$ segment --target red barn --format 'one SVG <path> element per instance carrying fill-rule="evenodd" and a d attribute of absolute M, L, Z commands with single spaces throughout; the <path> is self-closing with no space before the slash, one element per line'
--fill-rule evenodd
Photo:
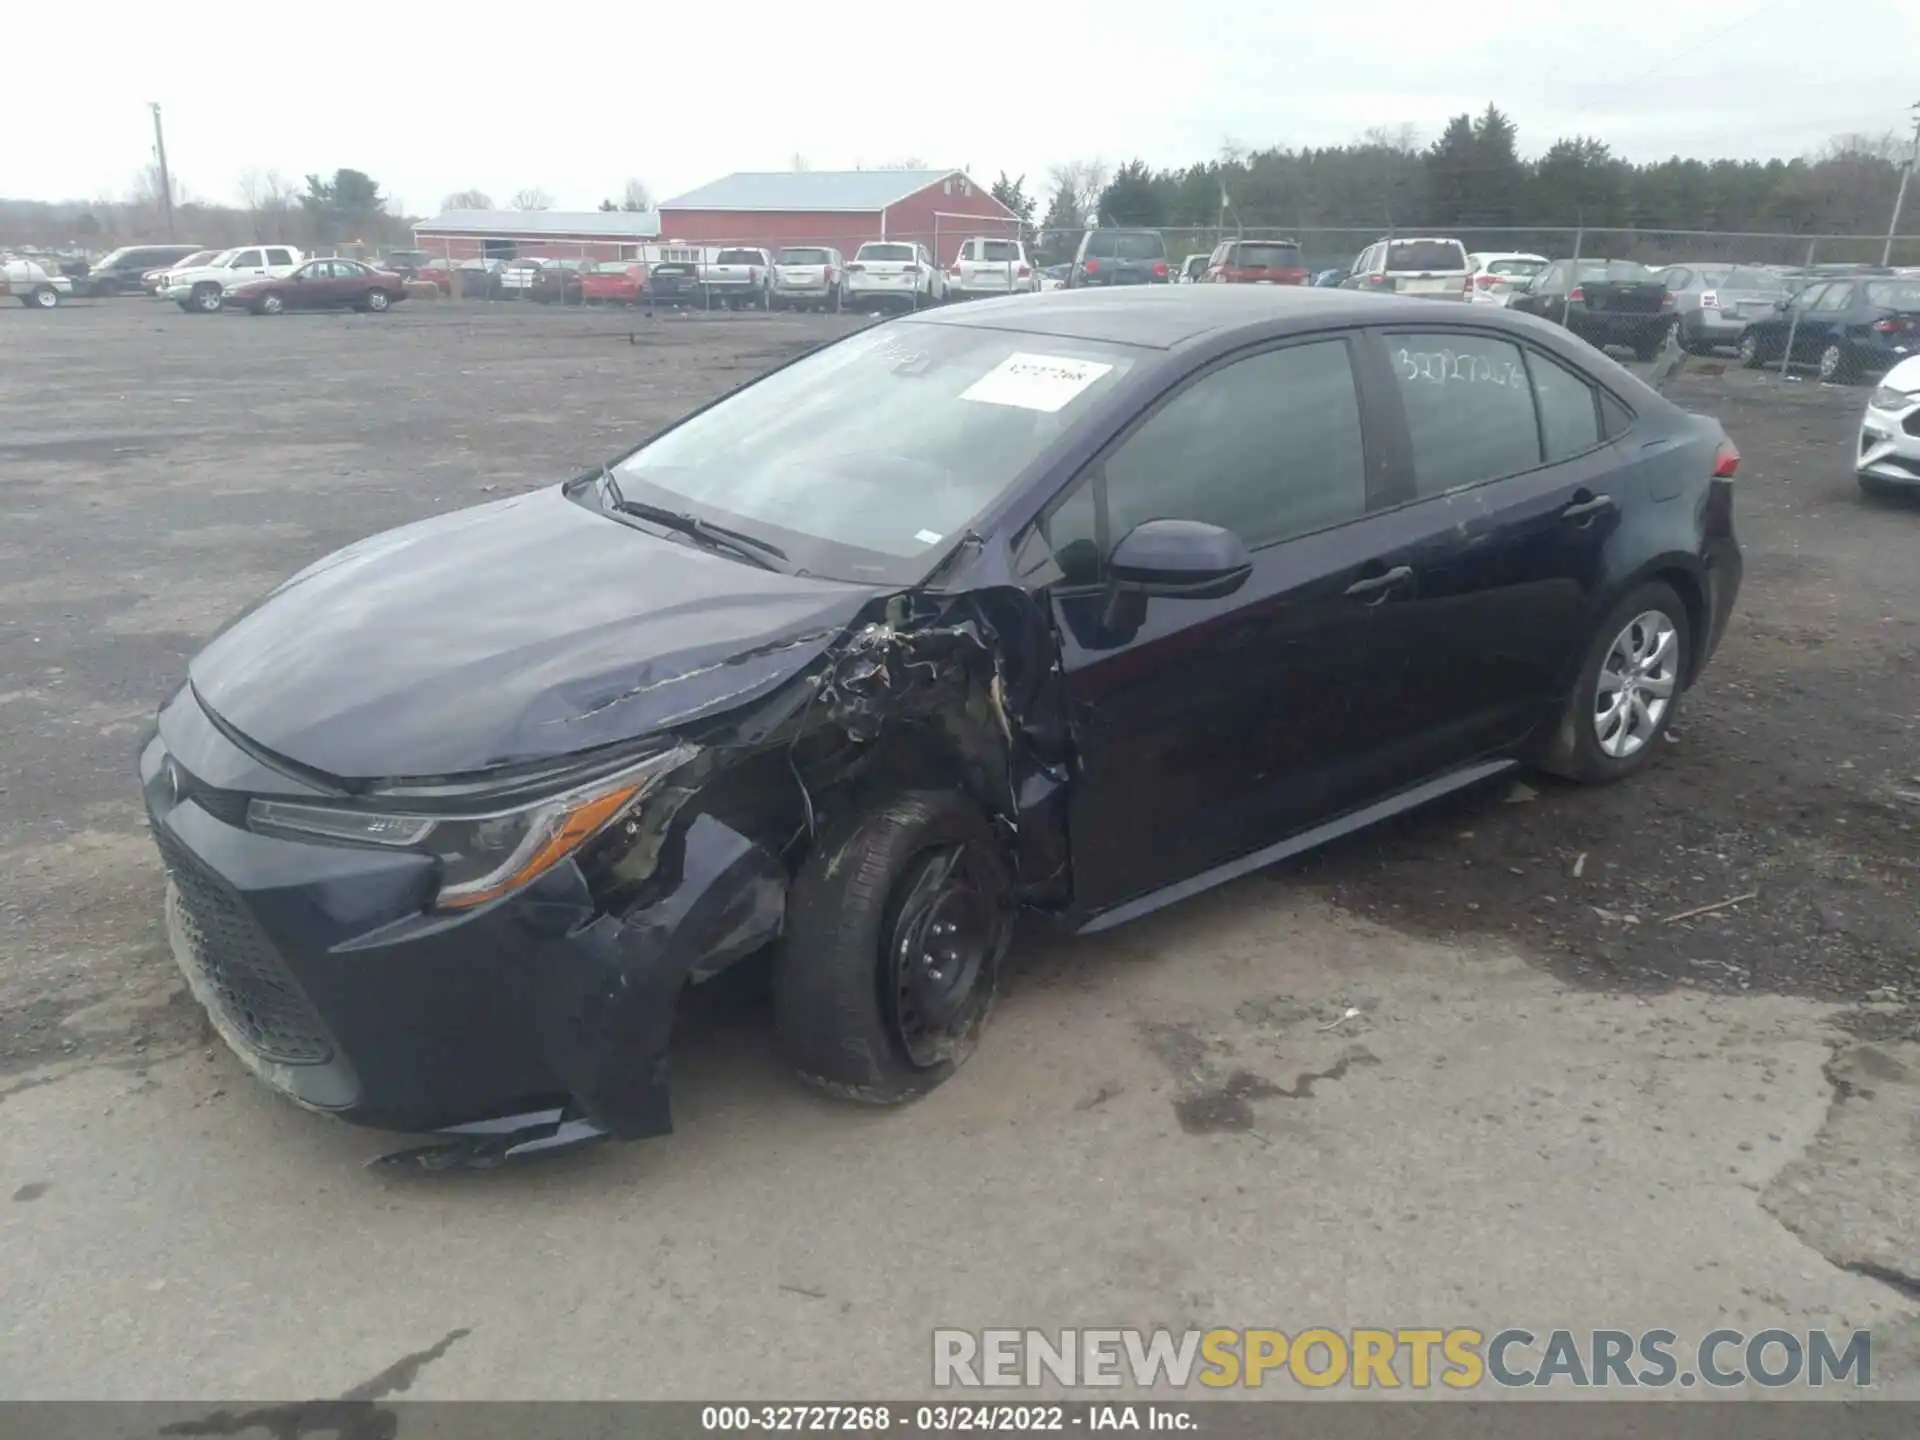
<path fill-rule="evenodd" d="M 864 241 L 885 239 L 924 243 L 940 264 L 951 262 L 964 238 L 975 235 L 1018 237 L 1019 218 L 964 172 L 956 170 L 862 170 L 840 171 L 738 172 L 659 204 L 660 236 L 665 240 L 767 247 L 814 245 L 835 248 L 850 257 Z"/>

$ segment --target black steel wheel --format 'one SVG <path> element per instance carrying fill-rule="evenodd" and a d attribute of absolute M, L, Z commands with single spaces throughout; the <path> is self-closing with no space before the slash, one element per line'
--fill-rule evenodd
<path fill-rule="evenodd" d="M 990 1013 L 1013 920 L 1012 876 L 996 834 L 976 804 L 958 792 L 913 790 L 855 810 L 827 827 L 794 883 L 774 983 L 775 1026 L 783 1052 L 803 1078 L 839 1096 L 881 1104 L 898 1104 L 933 1089 L 972 1054 Z"/>

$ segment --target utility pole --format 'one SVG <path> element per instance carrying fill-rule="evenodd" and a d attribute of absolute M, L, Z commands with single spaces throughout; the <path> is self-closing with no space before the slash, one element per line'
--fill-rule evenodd
<path fill-rule="evenodd" d="M 1905 199 L 1916 166 L 1920 166 L 1920 102 L 1916 102 L 1911 108 L 1915 114 L 1913 148 L 1905 165 L 1902 170 L 1891 219 L 1883 249 L 1881 265 L 1888 266 L 1899 226 Z"/>
<path fill-rule="evenodd" d="M 172 195 L 161 118 L 161 106 L 156 102 L 150 102 L 154 125 L 155 143 L 162 203 L 168 239 L 173 241 L 175 234 Z"/>

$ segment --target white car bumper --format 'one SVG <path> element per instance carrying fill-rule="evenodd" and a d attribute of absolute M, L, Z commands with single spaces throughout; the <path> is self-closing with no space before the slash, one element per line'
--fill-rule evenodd
<path fill-rule="evenodd" d="M 1892 385 L 1884 382 L 1873 394 L 1862 422 L 1857 452 L 1856 472 L 1861 478 L 1920 490 L 1920 370 L 1914 370 Z M 1903 364 L 1887 376 L 1889 382 L 1908 368 Z"/>

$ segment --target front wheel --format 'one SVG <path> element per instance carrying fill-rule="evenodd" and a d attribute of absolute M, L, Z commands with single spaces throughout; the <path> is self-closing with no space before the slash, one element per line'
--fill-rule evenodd
<path fill-rule="evenodd" d="M 1743 367 L 1751 369 L 1760 368 L 1766 360 L 1757 336 L 1750 332 L 1742 334 L 1738 347 L 1738 354 Z"/>
<path fill-rule="evenodd" d="M 1603 783 L 1624 778 L 1645 764 L 1667 729 L 1683 688 L 1693 640 L 1687 609 L 1671 586 L 1652 580 L 1637 587 L 1619 602 L 1595 631 L 1562 717 L 1540 761 L 1543 769 L 1580 782 Z"/>
<path fill-rule="evenodd" d="M 223 306 L 223 292 L 218 284 L 205 284 L 196 287 L 192 292 L 190 299 L 192 309 L 200 313 L 209 314 L 218 312 Z"/>
<path fill-rule="evenodd" d="M 1012 877 L 998 838 L 979 807 L 957 791 L 909 791 L 850 812 L 826 829 L 792 885 L 774 982 L 775 1029 L 782 1051 L 805 1080 L 844 1098 L 879 1104 L 899 1104 L 932 1090 L 972 1054 L 989 1015 L 1013 922 Z"/>
<path fill-rule="evenodd" d="M 1853 377 L 1853 365 L 1848 352 L 1843 344 L 1833 343 L 1823 348 L 1818 361 L 1819 376 L 1823 382 L 1839 384 L 1849 383 Z"/>
<path fill-rule="evenodd" d="M 25 298 L 33 308 L 52 309 L 58 306 L 60 299 L 59 292 L 50 285 L 40 284 Z"/>

